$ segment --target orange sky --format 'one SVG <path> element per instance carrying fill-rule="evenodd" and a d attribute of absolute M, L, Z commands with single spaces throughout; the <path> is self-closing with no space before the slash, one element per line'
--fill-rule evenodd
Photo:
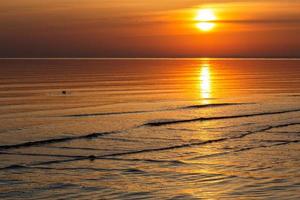
<path fill-rule="evenodd" d="M 0 10 L 0 57 L 300 57 L 300 0 L 281 1 L 277 0 L 228 1 L 222 0 L 217 1 L 211 0 L 153 0 L 149 1 L 129 0 L 2 0 Z M 197 13 L 202 9 L 210 9 L 216 17 L 212 30 L 205 32 L 198 29 L 195 20 Z"/>

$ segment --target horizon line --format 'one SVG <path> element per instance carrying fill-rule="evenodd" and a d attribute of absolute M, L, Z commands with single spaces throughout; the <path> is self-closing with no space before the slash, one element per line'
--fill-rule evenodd
<path fill-rule="evenodd" d="M 12 57 L 10 58 L 0 58 L 0 60 L 300 60 L 300 57 Z"/>

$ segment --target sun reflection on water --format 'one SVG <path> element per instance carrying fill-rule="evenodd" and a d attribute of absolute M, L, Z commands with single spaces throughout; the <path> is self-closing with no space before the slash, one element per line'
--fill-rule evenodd
<path fill-rule="evenodd" d="M 199 79 L 200 83 L 200 95 L 203 100 L 203 103 L 210 103 L 208 102 L 211 97 L 211 80 L 211 76 L 210 65 L 208 64 L 204 64 L 202 65 L 201 66 Z"/>

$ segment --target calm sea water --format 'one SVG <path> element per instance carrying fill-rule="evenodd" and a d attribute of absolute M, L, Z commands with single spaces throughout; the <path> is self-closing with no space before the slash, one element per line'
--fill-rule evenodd
<path fill-rule="evenodd" d="M 0 60 L 0 199 L 275 199 L 300 199 L 300 60 Z"/>

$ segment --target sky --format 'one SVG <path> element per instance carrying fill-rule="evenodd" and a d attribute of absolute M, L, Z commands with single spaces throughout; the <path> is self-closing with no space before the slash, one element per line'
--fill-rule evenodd
<path fill-rule="evenodd" d="M 237 0 L 233 1 L 219 0 L 151 0 L 145 1 L 135 0 L 1 0 L 0 13 L 0 58 L 35 58 L 62 57 L 66 58 L 77 57 L 97 57 L 101 58 L 120 57 L 140 58 L 149 57 L 260 57 L 300 57 L 300 0 L 255 0 L 249 1 Z M 215 18 L 199 17 L 200 12 L 206 10 Z M 199 23 L 209 23 L 209 30 L 203 30 L 199 27 Z"/>

